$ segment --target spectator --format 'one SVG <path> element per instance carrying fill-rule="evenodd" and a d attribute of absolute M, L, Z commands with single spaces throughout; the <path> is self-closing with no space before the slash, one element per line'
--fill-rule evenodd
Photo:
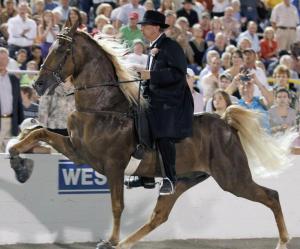
<path fill-rule="evenodd" d="M 213 5 L 212 14 L 213 18 L 215 16 L 220 17 L 224 16 L 225 9 L 229 6 L 229 0 L 213 0 Z"/>
<path fill-rule="evenodd" d="M 252 49 L 252 44 L 251 40 L 246 37 L 241 38 L 238 42 L 238 49 L 242 51 L 242 52 L 248 49 Z"/>
<path fill-rule="evenodd" d="M 257 10 L 258 6 L 260 0 L 242 0 L 241 3 L 241 14 L 243 18 L 245 18 L 244 22 L 252 21 L 256 22 L 258 19 L 258 14 Z"/>
<path fill-rule="evenodd" d="M 15 0 L 6 0 L 4 6 L 5 4 L 5 8 L 1 11 L 0 16 L 0 24 L 7 23 L 10 18 L 15 17 L 18 13 L 15 6 Z"/>
<path fill-rule="evenodd" d="M 222 23 L 220 18 L 216 17 L 214 17 L 211 21 L 211 29 L 206 35 L 205 39 L 207 43 L 208 47 L 209 47 L 213 46 L 215 42 L 215 38 L 216 34 L 222 32 Z"/>
<path fill-rule="evenodd" d="M 26 65 L 28 58 L 27 51 L 24 49 L 19 49 L 16 53 L 16 60 L 18 64 L 19 69 L 24 70 L 26 70 Z"/>
<path fill-rule="evenodd" d="M 243 53 L 239 50 L 235 50 L 232 55 L 231 58 L 231 63 L 232 63 L 231 67 L 226 70 L 226 72 L 230 74 L 233 79 L 241 70 L 242 65 L 243 67 Z"/>
<path fill-rule="evenodd" d="M 269 103 L 273 102 L 272 101 L 273 95 L 267 81 L 266 75 L 264 71 L 262 69 L 255 66 L 256 58 L 256 54 L 254 50 L 252 49 L 248 49 L 244 51 L 243 52 L 243 57 L 244 65 L 243 72 L 246 72 L 246 74 L 255 74 L 258 79 L 258 81 L 253 85 L 254 87 L 254 96 L 260 96 L 264 95 L 269 97 L 267 97 Z M 261 86 L 257 84 L 257 82 L 261 83 Z M 262 93 L 265 92 L 264 94 Z"/>
<path fill-rule="evenodd" d="M 221 65 L 221 61 L 219 57 L 214 57 L 211 59 L 210 68 L 210 72 L 206 75 L 203 78 L 201 84 L 203 91 L 203 96 L 205 104 L 210 98 L 211 98 L 213 93 L 218 87 L 219 73 L 220 73 Z"/>
<path fill-rule="evenodd" d="M 240 0 L 232 0 L 230 6 L 231 4 L 231 6 L 233 9 L 233 17 L 237 22 L 238 20 L 238 22 L 241 27 L 241 15 L 240 11 L 241 5 Z"/>
<path fill-rule="evenodd" d="M 198 113 L 203 112 L 204 107 L 203 96 L 202 94 L 195 90 L 195 74 L 192 69 L 188 68 L 187 69 L 187 74 L 186 76 L 187 82 L 192 93 L 193 98 L 194 102 L 194 113 Z"/>
<path fill-rule="evenodd" d="M 275 68 L 273 76 L 275 79 L 273 90 L 274 90 L 274 96 L 277 89 L 282 88 L 284 88 L 288 90 L 289 91 L 290 105 L 292 108 L 298 111 L 299 111 L 299 103 L 298 98 L 295 91 L 296 89 L 292 87 L 289 83 L 290 72 L 289 70 L 286 66 L 282 65 L 279 65 Z"/>
<path fill-rule="evenodd" d="M 188 66 L 189 65 L 194 64 L 194 53 L 192 48 L 189 43 L 189 39 L 187 35 L 183 33 L 181 33 L 177 38 L 176 40 L 183 50 L 187 61 Z"/>
<path fill-rule="evenodd" d="M 221 58 L 222 54 L 225 52 L 226 47 L 226 43 L 227 41 L 225 36 L 222 32 L 218 32 L 220 33 L 217 33 L 215 37 L 215 41 L 213 45 L 208 48 L 207 51 L 213 50 L 218 52 Z M 204 59 L 206 58 L 205 56 Z"/>
<path fill-rule="evenodd" d="M 126 58 L 126 62 L 129 64 L 129 68 L 131 68 L 134 70 L 139 71 L 146 68 L 148 56 L 145 53 L 144 55 L 145 46 L 142 40 L 140 39 L 136 39 L 134 40 L 133 41 L 133 52 L 129 54 L 124 58 Z"/>
<path fill-rule="evenodd" d="M 20 128 L 21 131 L 17 138 L 12 138 L 9 140 L 5 150 L 5 153 L 9 153 L 9 149 L 16 144 L 25 138 L 31 132 L 35 130 L 43 127 L 36 119 L 32 118 L 27 118 L 21 123 Z M 25 152 L 23 153 L 32 153 L 43 154 L 47 154 L 51 153 L 51 149 L 48 145 L 44 145 L 44 143 L 42 142 L 38 142 L 35 144 L 29 149 Z"/>
<path fill-rule="evenodd" d="M 175 40 L 177 39 L 181 32 L 181 30 L 176 24 L 175 26 L 176 20 L 176 13 L 174 11 L 170 10 L 166 10 L 165 12 L 166 20 L 165 22 L 170 26 L 165 30 L 165 34 L 172 39 Z"/>
<path fill-rule="evenodd" d="M 21 89 L 21 94 L 23 107 L 24 113 L 24 118 L 37 118 L 38 116 L 38 108 L 39 108 L 38 104 L 33 101 L 33 97 L 34 91 L 31 87 L 27 86 L 22 86 Z"/>
<path fill-rule="evenodd" d="M 234 11 L 232 7 L 227 7 L 225 10 L 224 18 L 223 16 L 221 19 L 222 25 L 225 33 L 229 40 L 232 39 L 236 39 L 238 36 L 240 32 L 240 25 L 238 21 L 234 18 Z"/>
<path fill-rule="evenodd" d="M 55 24 L 53 12 L 46 10 L 43 15 L 42 22 L 39 26 L 38 29 L 38 34 L 41 38 L 41 45 L 42 57 L 45 58 L 46 58 L 47 55 L 50 47 L 55 40 L 56 38 L 56 36 L 59 32 L 59 26 L 56 24 Z"/>
<path fill-rule="evenodd" d="M 224 72 L 220 75 L 218 82 L 218 83 L 217 89 L 228 92 L 227 91 L 227 89 L 232 83 L 232 77 L 228 73 Z M 205 111 L 208 112 L 214 112 L 213 107 L 212 109 L 213 102 L 213 98 L 210 98 L 207 102 L 205 107 Z M 238 98 L 234 96 L 230 95 L 229 95 L 231 103 L 236 104 L 238 103 Z"/>
<path fill-rule="evenodd" d="M 207 44 L 204 39 L 203 36 L 203 31 L 200 24 L 195 24 L 194 26 L 193 24 L 192 32 L 193 36 L 189 43 L 193 51 L 194 55 L 194 62 L 198 65 L 202 67 L 203 66 L 202 61 L 203 63 L 203 58 L 205 54 L 205 52 L 207 48 Z"/>
<path fill-rule="evenodd" d="M 66 22 L 68 18 L 70 9 L 69 2 L 69 0 L 60 0 L 59 3 L 61 4 L 52 10 L 54 11 L 58 11 L 60 14 L 60 23 L 62 24 Z"/>
<path fill-rule="evenodd" d="M 159 8 L 157 11 L 161 12 L 162 14 L 166 15 L 165 11 L 168 10 L 176 11 L 175 10 L 175 5 L 173 0 L 162 0 Z"/>
<path fill-rule="evenodd" d="M 240 79 L 239 78 L 238 85 L 238 86 L 241 98 L 238 103 L 241 106 L 247 109 L 255 110 L 260 112 L 262 115 L 261 124 L 263 128 L 267 131 L 271 131 L 270 130 L 269 116 L 267 111 L 267 107 L 269 104 L 266 99 L 268 98 L 268 96 L 260 97 L 254 95 L 254 87 L 256 84 L 261 85 L 258 80 L 254 73 L 253 75 L 252 73 L 250 81 L 244 81 Z"/>
<path fill-rule="evenodd" d="M 108 24 L 110 24 L 109 18 L 107 18 L 107 17 L 103 15 L 100 15 L 96 17 L 95 22 L 96 27 L 94 28 L 92 32 L 92 36 L 99 35 L 101 36 L 102 31 L 104 26 Z"/>
<path fill-rule="evenodd" d="M 31 73 L 26 73 L 21 75 L 20 81 L 20 85 L 23 86 L 27 86 L 31 87 L 37 78 L 37 75 L 32 73 L 34 71 L 38 72 L 37 71 L 37 65 L 35 61 L 31 60 L 32 61 L 27 62 L 26 66 L 26 70 L 31 71 Z"/>
<path fill-rule="evenodd" d="M 44 0 L 36 0 L 32 6 L 32 12 L 33 14 L 31 15 L 35 16 L 36 15 L 41 17 L 42 16 L 45 9 L 45 5 Z"/>
<path fill-rule="evenodd" d="M 278 88 L 275 93 L 275 104 L 269 111 L 271 130 L 272 133 L 284 132 L 288 129 L 293 128 L 296 124 L 296 111 L 289 106 L 291 99 L 290 101 L 290 96 L 289 91 L 285 88 Z"/>
<path fill-rule="evenodd" d="M 299 17 L 298 12 L 295 6 L 293 6 L 290 2 L 290 0 L 283 0 L 283 2 L 276 5 L 272 11 L 271 17 L 270 20 L 272 23 L 273 28 L 276 30 L 276 38 L 278 43 L 279 49 L 280 50 L 290 50 L 292 44 L 295 42 L 296 38 L 296 27 L 299 23 Z"/>
<path fill-rule="evenodd" d="M 122 6 L 117 17 L 116 23 L 116 27 L 119 28 L 123 25 L 127 25 L 129 21 L 128 17 L 131 12 L 137 12 L 139 16 L 139 21 L 141 21 L 144 15 L 145 11 L 145 7 L 139 4 L 139 0 L 130 0 L 130 3 L 126 4 Z"/>
<path fill-rule="evenodd" d="M 269 64 L 273 62 L 277 59 L 277 54 L 278 44 L 275 40 L 274 37 L 275 39 L 274 29 L 271 27 L 267 27 L 264 32 L 264 37 L 260 42 L 260 55 L 263 60 L 263 61 L 267 68 Z"/>
<path fill-rule="evenodd" d="M 112 6 L 110 4 L 106 3 L 102 3 L 97 7 L 96 12 L 96 16 L 103 14 L 104 15 L 108 18 L 110 18 L 112 10 Z"/>
<path fill-rule="evenodd" d="M 119 0 L 119 7 L 116 8 L 112 10 L 110 17 L 110 19 L 112 23 L 115 28 L 119 28 L 116 25 L 117 17 L 120 11 L 122 6 L 126 4 L 128 4 L 128 0 Z"/>
<path fill-rule="evenodd" d="M 184 0 L 182 4 L 183 4 L 183 7 L 176 12 L 178 18 L 179 17 L 186 17 L 188 20 L 190 27 L 191 27 L 195 24 L 199 22 L 198 14 L 197 13 L 193 8 L 194 3 L 193 0 Z"/>
<path fill-rule="evenodd" d="M 176 26 L 181 30 L 180 34 L 182 34 L 186 36 L 189 41 L 192 37 L 192 35 L 190 31 L 189 32 L 190 28 L 189 22 L 187 18 L 182 16 L 183 17 L 178 17 L 175 23 L 175 27 Z"/>
<path fill-rule="evenodd" d="M 10 57 L 14 57 L 16 52 L 21 48 L 26 49 L 28 55 L 30 55 L 32 45 L 37 35 L 37 26 L 34 20 L 28 17 L 28 2 L 20 2 L 18 6 L 18 15 L 9 19 L 8 24 L 8 32 L 9 36 L 8 41 L 9 51 Z"/>
<path fill-rule="evenodd" d="M 232 103 L 230 97 L 227 92 L 221 89 L 217 89 L 213 94 L 212 96 L 212 100 L 211 105 L 212 103 L 212 108 L 213 112 L 221 116 L 223 115 L 229 105 L 230 106 Z"/>
<path fill-rule="evenodd" d="M 124 25 L 124 26 L 120 28 L 120 37 L 123 42 L 127 45 L 127 47 L 131 48 L 133 44 L 133 40 L 138 39 L 142 39 L 143 37 L 142 33 L 138 26 L 137 25 L 139 18 L 139 16 L 137 12 L 131 12 L 129 15 L 129 21 L 128 25 Z"/>
<path fill-rule="evenodd" d="M 231 54 L 228 52 L 224 52 L 221 57 L 221 64 L 223 69 L 226 70 L 230 68 L 231 68 Z"/>
<path fill-rule="evenodd" d="M 31 53 L 32 55 L 30 59 L 31 60 L 35 61 L 35 62 L 37 66 L 37 69 L 38 71 L 43 63 L 42 51 L 41 46 L 37 45 L 33 45 L 32 47 L 32 51 Z"/>
<path fill-rule="evenodd" d="M 56 8 L 57 6 L 58 8 L 58 4 L 54 2 L 52 1 L 54 0 L 44 0 L 45 4 L 45 10 L 52 10 Z"/>
<path fill-rule="evenodd" d="M 144 6 L 146 11 L 151 10 L 155 10 L 153 1 L 151 0 L 146 0 L 143 5 Z"/>
<path fill-rule="evenodd" d="M 75 25 L 76 22 L 78 25 L 78 26 L 77 30 L 82 31 L 86 31 L 87 33 L 87 29 L 86 25 L 83 24 L 80 12 L 78 8 L 74 7 L 70 7 L 69 10 L 68 20 L 70 21 L 71 25 Z"/>
<path fill-rule="evenodd" d="M 95 11 L 96 11 L 99 6 L 100 5 L 104 3 L 106 4 L 110 4 L 111 5 L 111 9 L 116 8 L 117 4 L 117 0 L 92 0 L 93 4 L 94 13 Z M 93 14 L 95 14 L 98 15 L 95 13 Z"/>
<path fill-rule="evenodd" d="M 203 31 L 203 36 L 205 39 L 208 33 L 211 29 L 211 25 L 210 14 L 206 12 L 204 12 L 201 14 L 201 18 L 200 22 L 199 22 Z"/>
<path fill-rule="evenodd" d="M 257 54 L 260 50 L 260 48 L 259 39 L 257 33 L 257 25 L 254 21 L 250 21 L 247 26 L 247 30 L 239 35 L 238 40 L 239 43 L 243 38 L 248 38 L 251 42 L 253 51 L 254 50 Z"/>
<path fill-rule="evenodd" d="M 0 117 L 1 121 L 0 132 L 0 151 L 4 152 L 6 143 L 11 136 L 16 136 L 18 133 L 18 125 L 22 122 L 24 118 L 22 102 L 20 91 L 20 84 L 18 79 L 13 75 L 8 75 L 7 68 L 9 60 L 9 51 L 5 48 L 0 48 L 0 102 Z"/>
<path fill-rule="evenodd" d="M 198 84 L 199 89 L 202 89 L 199 87 L 201 82 L 202 82 L 203 77 L 209 73 L 211 69 L 210 67 L 211 61 L 214 57 L 216 57 L 220 59 L 220 56 L 218 52 L 213 50 L 211 50 L 207 52 L 206 57 L 207 64 L 206 65 L 200 73 L 199 77 Z M 222 71 L 222 69 L 220 69 L 220 74 Z"/>
<path fill-rule="evenodd" d="M 58 86 L 55 90 L 53 95 L 43 95 L 40 99 L 38 119 L 43 125 L 45 127 L 49 130 L 68 137 L 67 124 L 67 118 L 70 113 L 75 109 L 75 104 L 74 95 L 70 95 L 66 94 L 73 90 L 71 82 L 68 79 L 67 82 Z"/>

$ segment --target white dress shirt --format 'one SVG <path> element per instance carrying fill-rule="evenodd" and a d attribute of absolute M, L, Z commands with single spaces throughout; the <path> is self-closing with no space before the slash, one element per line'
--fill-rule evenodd
<path fill-rule="evenodd" d="M 12 114 L 13 110 L 13 103 L 12 88 L 10 80 L 8 75 L 7 73 L 3 75 L 0 74 L 0 90 L 1 88 L 0 95 L 0 101 L 1 115 L 3 115 L 8 114 L 6 115 Z"/>
<path fill-rule="evenodd" d="M 18 15 L 14 17 L 13 17 L 8 20 L 8 35 L 9 33 L 8 44 L 10 44 L 15 45 L 21 47 L 27 47 L 32 46 L 37 35 L 37 26 L 34 20 L 30 19 L 31 18 L 26 18 L 25 21 Z M 23 37 L 22 34 L 25 29 L 29 29 L 31 31 L 27 32 Z"/>

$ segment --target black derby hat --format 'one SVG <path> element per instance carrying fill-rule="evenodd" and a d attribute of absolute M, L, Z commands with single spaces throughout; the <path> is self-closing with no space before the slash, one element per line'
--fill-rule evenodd
<path fill-rule="evenodd" d="M 146 11 L 143 17 L 143 20 L 139 22 L 138 23 L 138 24 L 145 25 L 156 25 L 161 27 L 162 28 L 167 28 L 170 26 L 167 24 L 165 24 L 165 15 L 157 11 L 149 10 L 147 11 Z"/>

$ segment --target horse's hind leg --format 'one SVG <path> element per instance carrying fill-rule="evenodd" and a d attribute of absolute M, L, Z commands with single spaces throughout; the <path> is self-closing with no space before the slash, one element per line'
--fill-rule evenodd
<path fill-rule="evenodd" d="M 220 169 L 211 174 L 222 188 L 224 190 L 230 192 L 236 196 L 245 198 L 263 204 L 271 209 L 275 217 L 277 225 L 279 232 L 280 239 L 276 249 L 286 249 L 286 247 L 289 237 L 285 223 L 280 203 L 279 198 L 278 192 L 274 190 L 263 187 L 255 183 L 252 179 L 247 160 L 245 156 L 241 156 L 240 158 L 237 158 L 235 153 L 235 158 L 231 161 L 224 157 L 224 158 L 220 155 L 218 159 L 214 162 L 212 162 L 212 167 L 216 169 L 218 168 Z M 227 170 L 226 174 L 221 170 Z"/>
<path fill-rule="evenodd" d="M 176 185 L 176 189 L 174 195 L 162 196 L 159 197 L 155 208 L 151 216 L 149 221 L 135 232 L 123 240 L 117 245 L 116 249 L 129 249 L 142 238 L 148 234 L 161 224 L 167 221 L 169 215 L 176 201 L 181 194 L 199 182 L 200 181 L 178 181 Z"/>

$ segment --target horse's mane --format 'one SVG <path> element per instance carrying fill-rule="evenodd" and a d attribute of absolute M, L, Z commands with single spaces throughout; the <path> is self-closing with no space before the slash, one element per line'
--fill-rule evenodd
<path fill-rule="evenodd" d="M 123 62 L 121 56 L 125 53 L 120 53 L 126 50 L 124 46 L 120 42 L 116 41 L 109 41 L 104 39 L 100 40 L 96 40 L 87 33 L 80 31 L 76 31 L 81 35 L 86 37 L 92 42 L 99 46 L 99 49 L 101 49 L 105 52 L 107 56 L 114 66 L 118 81 L 127 81 L 134 80 L 138 79 L 137 75 L 134 71 L 129 69 L 125 67 L 125 63 Z M 128 100 L 130 104 L 137 104 L 139 97 L 139 86 L 138 81 L 135 82 L 119 84 L 120 89 Z M 147 102 L 141 94 L 140 99 L 141 106 L 145 106 Z"/>

